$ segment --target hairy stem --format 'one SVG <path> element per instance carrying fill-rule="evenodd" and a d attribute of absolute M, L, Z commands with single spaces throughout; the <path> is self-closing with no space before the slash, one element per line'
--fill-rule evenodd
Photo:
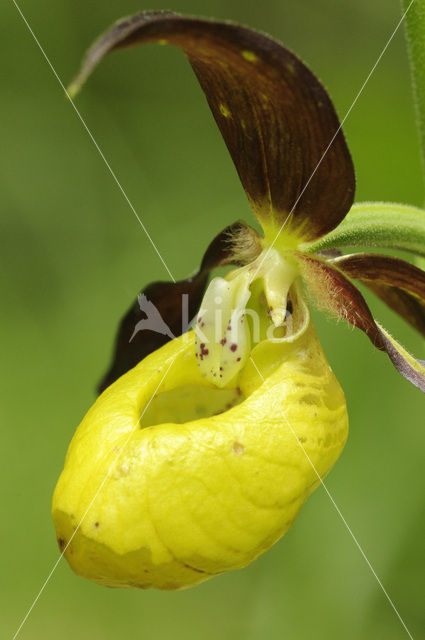
<path fill-rule="evenodd" d="M 413 88 L 413 92 L 416 109 L 421 149 L 423 172 L 425 178 L 425 0 L 408 0 L 402 0 L 402 6 L 405 12 L 408 8 L 405 19 L 405 28 L 410 64 Z"/>

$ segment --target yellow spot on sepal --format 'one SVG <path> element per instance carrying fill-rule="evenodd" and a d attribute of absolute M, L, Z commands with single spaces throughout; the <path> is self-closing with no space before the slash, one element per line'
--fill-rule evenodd
<path fill-rule="evenodd" d="M 257 62 L 259 59 L 257 55 L 250 51 L 246 50 L 241 52 L 243 58 L 250 62 Z"/>
<path fill-rule="evenodd" d="M 230 111 L 224 104 L 220 103 L 219 108 L 220 111 L 223 116 L 227 118 L 231 116 L 231 112 Z"/>

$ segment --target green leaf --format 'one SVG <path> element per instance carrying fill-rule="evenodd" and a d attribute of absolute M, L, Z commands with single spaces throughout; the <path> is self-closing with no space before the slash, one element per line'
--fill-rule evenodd
<path fill-rule="evenodd" d="M 303 247 L 303 252 L 314 253 L 332 248 L 353 247 L 382 247 L 407 251 L 419 256 L 425 257 L 425 211 L 412 206 L 394 203 L 373 202 L 356 203 L 345 218 L 336 229 L 318 240 Z"/>

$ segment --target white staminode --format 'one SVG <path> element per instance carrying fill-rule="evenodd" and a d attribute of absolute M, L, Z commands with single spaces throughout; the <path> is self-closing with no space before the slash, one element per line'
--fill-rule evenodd
<path fill-rule="evenodd" d="M 249 281 L 248 277 L 239 277 L 229 281 L 220 277 L 216 277 L 211 282 L 204 297 L 198 316 L 196 326 L 196 353 L 201 373 L 213 381 L 217 386 L 222 387 L 232 380 L 239 370 L 246 362 L 250 352 L 250 334 L 245 313 L 245 309 L 250 296 Z"/>
<path fill-rule="evenodd" d="M 247 320 L 246 307 L 251 294 L 250 287 L 253 281 L 258 279 L 262 280 L 269 313 L 274 326 L 281 326 L 285 323 L 288 291 L 298 273 L 293 263 L 275 249 L 260 254 L 256 260 L 246 266 L 230 271 L 225 278 L 217 277 L 212 280 L 204 296 L 196 324 L 196 355 L 201 373 L 217 386 L 223 387 L 232 381 L 248 359 L 251 349 L 251 337 Z"/>

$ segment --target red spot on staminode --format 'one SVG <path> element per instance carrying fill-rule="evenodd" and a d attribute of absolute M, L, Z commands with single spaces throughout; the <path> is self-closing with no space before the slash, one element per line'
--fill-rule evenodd
<path fill-rule="evenodd" d="M 205 355 L 206 357 L 209 353 L 209 350 L 205 348 L 205 343 L 201 343 L 200 346 L 201 351 L 200 352 L 199 356 L 202 361 Z"/>
<path fill-rule="evenodd" d="M 235 344 L 232 344 L 230 348 L 232 352 L 235 352 L 237 348 L 237 344 L 233 343 Z"/>
<path fill-rule="evenodd" d="M 237 360 L 237 362 L 241 361 L 241 357 L 238 357 Z"/>
<path fill-rule="evenodd" d="M 220 344 L 224 346 L 226 344 L 227 340 L 226 338 L 222 338 L 220 341 Z"/>

